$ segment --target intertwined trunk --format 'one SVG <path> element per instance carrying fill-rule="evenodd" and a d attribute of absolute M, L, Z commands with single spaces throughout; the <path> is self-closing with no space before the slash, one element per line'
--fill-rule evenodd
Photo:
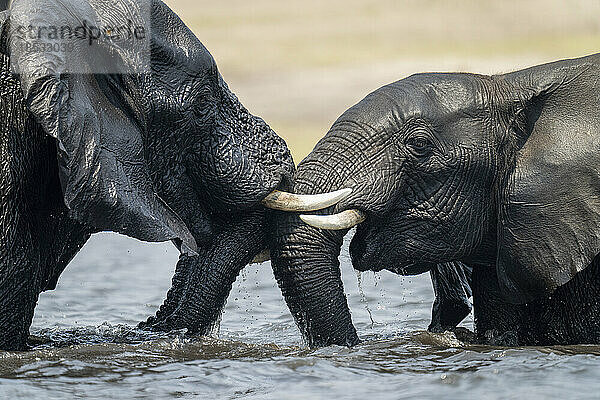
<path fill-rule="evenodd" d="M 305 339 L 310 346 L 324 346 L 333 344 L 351 346 L 359 342 L 352 322 L 342 283 L 338 258 L 343 238 L 343 232 L 324 232 L 304 224 L 293 214 L 285 214 L 276 219 L 275 236 L 271 252 L 272 262 L 275 275 L 286 301 Z"/>
<path fill-rule="evenodd" d="M 274 219 L 273 238 L 271 244 L 271 255 L 273 270 L 286 301 L 305 339 L 310 346 L 343 345 L 351 346 L 359 342 L 351 317 L 341 278 L 339 256 L 343 238 L 347 231 L 325 231 L 308 226 L 294 213 L 277 213 Z M 293 192 L 301 194 L 313 194 L 324 193 L 348 187 L 347 181 L 352 169 L 339 152 L 329 151 L 327 139 L 333 144 L 339 139 L 330 133 L 300 165 L 294 178 Z M 335 206 L 320 212 L 330 214 Z"/>

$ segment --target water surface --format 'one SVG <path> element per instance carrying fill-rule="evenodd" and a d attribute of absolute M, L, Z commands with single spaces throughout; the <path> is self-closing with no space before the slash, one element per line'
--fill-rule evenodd
<path fill-rule="evenodd" d="M 445 399 L 514 398 L 598 398 L 600 394 L 600 346 L 569 346 L 545 348 L 496 348 L 466 345 L 450 334 L 438 335 L 426 333 L 433 296 L 429 276 L 403 278 L 384 272 L 380 274 L 364 273 L 359 280 L 350 265 L 346 246 L 342 253 L 343 276 L 355 324 L 364 343 L 351 349 L 336 346 L 315 350 L 305 348 L 277 287 L 268 263 L 248 267 L 234 285 L 218 331 L 211 337 L 189 339 L 180 331 L 168 335 L 144 333 L 134 329 L 135 324 L 155 312 L 168 290 L 178 253 L 170 244 L 148 244 L 113 234 L 98 234 L 93 237 L 62 275 L 57 290 L 41 294 L 32 330 L 38 344 L 34 350 L 22 353 L 0 353 L 0 398 L 62 398 L 115 399 L 128 398 L 287 399 L 364 399 L 433 398 Z M 472 328 L 472 318 L 463 325 Z"/>

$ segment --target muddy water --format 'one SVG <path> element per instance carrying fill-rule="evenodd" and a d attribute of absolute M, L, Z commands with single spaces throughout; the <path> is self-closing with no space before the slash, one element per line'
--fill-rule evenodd
<path fill-rule="evenodd" d="M 401 278 L 387 273 L 362 275 L 359 289 L 356 275 L 350 266 L 346 248 L 343 252 L 343 275 L 355 323 L 364 343 L 351 349 L 338 347 L 310 350 L 304 346 L 281 297 L 268 263 L 247 268 L 235 284 L 218 330 L 213 337 L 189 339 L 180 332 L 162 335 L 139 332 L 132 327 L 156 310 L 167 291 L 178 252 L 168 244 L 147 244 L 112 234 L 101 234 L 93 237 L 65 272 L 56 291 L 41 295 L 32 330 L 38 345 L 33 351 L 22 353 L 0 353 L 0 398 L 114 398 L 302 399 L 495 398 L 563 398 L 600 397 L 600 347 L 582 346 L 543 348 L 492 348 L 465 345 L 452 335 L 434 335 L 423 331 L 429 322 L 432 294 L 429 277 Z"/>

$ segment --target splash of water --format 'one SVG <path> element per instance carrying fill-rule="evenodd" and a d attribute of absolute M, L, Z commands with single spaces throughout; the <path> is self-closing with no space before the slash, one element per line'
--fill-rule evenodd
<path fill-rule="evenodd" d="M 29 337 L 28 342 L 33 349 L 55 348 L 78 345 L 105 344 L 105 343 L 122 344 L 140 344 L 144 342 L 161 340 L 162 339 L 172 339 L 183 340 L 186 335 L 186 329 L 176 330 L 169 332 L 157 332 L 141 330 L 136 327 L 123 324 L 112 324 L 107 321 L 98 326 L 86 326 L 68 329 L 57 327 L 45 328 L 35 332 Z"/>
<path fill-rule="evenodd" d="M 362 274 L 360 271 L 356 271 L 357 281 L 359 291 L 361 298 L 361 303 L 363 303 L 368 314 L 371 322 L 371 326 L 369 327 L 373 328 L 376 323 L 376 322 L 373 317 L 372 312 L 369 305 L 368 300 L 364 292 L 362 285 Z"/>

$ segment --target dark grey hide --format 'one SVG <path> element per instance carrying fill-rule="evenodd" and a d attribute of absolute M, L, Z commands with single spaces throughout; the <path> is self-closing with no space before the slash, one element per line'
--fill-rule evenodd
<path fill-rule="evenodd" d="M 207 333 L 216 321 L 238 272 L 266 246 L 267 213 L 259 202 L 274 189 L 284 186 L 295 168 L 286 145 L 263 120 L 249 113 L 225 84 L 210 53 L 174 13 L 161 1 L 151 1 L 149 70 L 142 73 L 98 74 L 81 54 L 44 53 L 9 60 L 12 27 L 17 24 L 77 22 L 82 14 L 89 17 L 96 10 L 84 1 L 67 10 L 62 2 L 25 0 L 34 12 L 11 16 L 12 9 L 2 14 L 2 55 L 0 59 L 0 271 L 0 349 L 25 349 L 29 328 L 39 293 L 55 287 L 60 274 L 92 233 L 105 230 L 118 232 L 146 241 L 172 240 L 182 251 L 167 299 L 156 315 L 142 325 L 146 329 L 165 330 L 187 328 L 190 333 Z M 100 43 L 97 51 L 107 51 L 113 61 L 132 66 L 139 61 Z M 131 17 L 115 5 L 107 15 L 96 15 L 96 19 L 117 23 Z M 17 63 L 18 74 L 10 73 L 9 62 Z M 68 59 L 66 70 L 55 60 Z M 69 73 L 89 68 L 93 73 Z"/>

